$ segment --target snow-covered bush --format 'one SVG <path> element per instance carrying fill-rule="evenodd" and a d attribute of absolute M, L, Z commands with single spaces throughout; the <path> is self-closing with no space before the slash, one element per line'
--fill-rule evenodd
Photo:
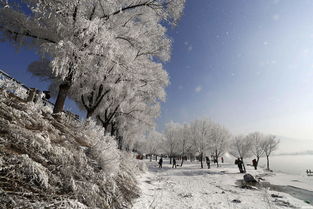
<path fill-rule="evenodd" d="M 52 115 L 35 104 L 20 102 L 17 98 L 9 96 L 0 90 L 0 200 L 0 206 L 6 208 L 65 208 L 69 209 L 102 208 L 126 208 L 130 206 L 132 199 L 138 196 L 138 190 L 135 175 L 142 171 L 143 167 L 129 154 L 120 152 L 117 148 L 115 141 L 111 136 L 104 136 L 104 130 L 92 121 L 77 121 L 63 113 Z"/>
<path fill-rule="evenodd" d="M 0 88 L 4 89 L 9 92 L 13 93 L 17 96 L 23 99 L 26 99 L 28 95 L 27 89 L 21 86 L 22 85 L 18 83 L 12 79 L 5 78 L 0 76 Z"/>

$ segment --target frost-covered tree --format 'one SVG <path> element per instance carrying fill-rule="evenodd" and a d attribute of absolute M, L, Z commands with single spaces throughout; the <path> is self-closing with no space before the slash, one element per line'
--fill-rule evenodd
<path fill-rule="evenodd" d="M 280 140 L 276 138 L 277 137 L 273 135 L 269 135 L 267 136 L 266 136 L 262 144 L 262 148 L 265 154 L 267 161 L 267 170 L 270 170 L 269 163 L 269 157 L 273 151 L 275 151 L 278 147 Z"/>
<path fill-rule="evenodd" d="M 144 112 L 139 111 L 131 114 L 118 113 L 112 124 L 113 128 L 115 131 L 112 135 L 118 138 L 119 140 L 118 139 L 119 148 L 122 149 L 127 150 L 131 150 L 132 146 L 135 142 L 136 141 L 136 137 L 143 135 L 145 132 L 149 132 L 153 130 L 155 125 L 154 122 L 154 117 L 152 117 L 150 112 L 145 110 Z"/>
<path fill-rule="evenodd" d="M 150 162 L 152 159 L 152 155 L 157 155 L 161 147 L 161 143 L 163 140 L 163 134 L 160 133 L 155 130 L 150 130 L 146 137 L 147 138 L 144 143 L 145 143 L 145 152 L 150 155 Z"/>
<path fill-rule="evenodd" d="M 164 140 L 162 144 L 164 152 L 169 156 L 170 160 L 170 165 L 172 162 L 172 158 L 178 155 L 179 149 L 179 141 L 181 133 L 180 131 L 181 127 L 180 124 L 172 122 L 168 123 L 167 122 L 166 127 L 164 133 Z"/>
<path fill-rule="evenodd" d="M 178 139 L 179 141 L 179 147 L 178 147 L 180 155 L 181 155 L 181 167 L 183 166 L 184 160 L 186 153 L 190 151 L 192 146 L 191 138 L 190 133 L 190 126 L 186 124 L 185 124 L 181 127 L 180 132 L 180 138 Z"/>
<path fill-rule="evenodd" d="M 262 146 L 263 146 L 265 138 L 264 139 L 264 135 L 258 132 L 254 132 L 247 135 L 248 140 L 252 141 L 251 142 L 251 151 L 256 158 L 256 163 L 257 161 L 256 168 L 258 165 L 260 157 L 264 156 L 264 150 Z"/>
<path fill-rule="evenodd" d="M 143 76 L 137 76 L 141 78 L 141 82 L 128 81 L 122 82 L 121 89 L 118 91 L 112 91 L 105 96 L 105 98 L 95 112 L 97 116 L 98 120 L 100 120 L 107 132 L 111 132 L 112 136 L 117 129 L 125 131 L 121 126 L 121 124 L 126 125 L 125 123 L 133 123 L 133 121 L 144 126 L 153 126 L 155 118 L 159 115 L 159 108 L 160 110 L 159 102 L 164 101 L 165 97 L 165 93 L 164 89 L 168 82 L 167 77 L 167 73 L 164 71 L 155 72 L 151 71 L 151 73 L 146 74 Z M 120 125 L 114 127 L 114 124 L 116 120 L 123 121 L 123 123 L 118 123 Z M 116 129 L 112 131 L 112 128 Z"/>
<path fill-rule="evenodd" d="M 226 151 L 228 143 L 228 138 L 229 140 L 230 135 L 227 129 L 224 127 L 218 124 L 213 124 L 211 128 L 210 135 L 210 140 L 209 144 L 210 150 L 217 162 L 217 167 L 219 166 L 218 161 L 218 160 Z"/>
<path fill-rule="evenodd" d="M 70 93 L 72 98 L 79 103 L 81 107 L 87 111 L 87 117 L 101 117 L 107 126 L 117 113 L 128 114 L 132 114 L 139 111 L 143 112 L 148 106 L 153 108 L 158 105 L 159 101 L 164 101 L 165 97 L 165 93 L 164 89 L 168 83 L 168 74 L 163 70 L 162 65 L 152 62 L 147 56 L 128 61 L 125 64 L 125 71 L 118 71 L 116 66 L 113 65 L 103 76 L 95 75 L 93 79 L 87 78 L 79 83 L 78 84 L 75 89 L 80 89 L 81 95 L 77 95 L 76 91 Z"/>
<path fill-rule="evenodd" d="M 103 112 L 97 111 L 97 119 L 101 122 L 107 133 L 109 133 L 117 138 L 118 138 L 118 143 L 120 148 L 124 148 L 129 149 L 134 140 L 133 138 L 139 133 L 154 127 L 154 121 L 159 113 L 159 105 L 157 101 L 153 103 L 151 100 L 144 99 L 141 95 L 137 95 L 133 90 L 131 95 L 126 99 L 117 105 L 114 103 L 114 99 L 111 104 L 107 106 L 105 104 L 99 108 L 104 110 Z M 147 94 L 146 98 L 149 98 Z"/>
<path fill-rule="evenodd" d="M 193 121 L 190 125 L 190 134 L 194 150 L 197 152 L 201 164 L 201 168 L 203 168 L 203 161 L 204 153 L 208 151 L 209 151 L 210 145 L 210 133 L 212 126 L 212 122 L 208 120 L 195 120 L 197 121 Z"/>
<path fill-rule="evenodd" d="M 12 1 L 0 0 L 0 28 L 2 39 L 11 41 L 18 46 L 30 46 L 36 49 L 41 55 L 49 60 L 49 75 L 55 80 L 54 84 L 58 84 L 59 89 L 54 112 L 62 111 L 65 100 L 70 90 L 79 90 L 73 87 L 82 80 L 96 74 L 101 80 L 114 65 L 114 74 L 123 75 L 141 67 L 139 63 L 157 63 L 153 60 L 165 61 L 169 59 L 170 41 L 166 34 L 166 28 L 160 22 L 175 24 L 181 15 L 185 0 L 101 0 L 97 1 L 81 0 L 68 0 L 60 1 L 44 0 L 30 0 Z M 85 102 L 88 111 L 92 112 L 103 98 L 102 94 L 93 101 L 89 95 L 94 91 L 100 92 L 101 86 L 97 79 L 95 88 L 87 87 Z M 133 74 L 124 77 L 130 79 L 137 75 Z M 81 89 L 75 93 L 81 95 Z"/>
<path fill-rule="evenodd" d="M 244 162 L 243 160 L 246 158 L 250 157 L 252 155 L 251 150 L 252 144 L 250 140 L 245 136 L 241 135 L 237 135 L 239 136 L 235 136 L 230 142 L 230 145 L 228 151 L 230 154 L 237 158 L 239 158 Z M 243 168 L 246 173 L 246 169 L 244 163 L 243 164 Z"/>

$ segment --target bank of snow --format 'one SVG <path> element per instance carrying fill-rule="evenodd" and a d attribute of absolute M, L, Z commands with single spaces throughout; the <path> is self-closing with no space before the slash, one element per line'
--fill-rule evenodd
<path fill-rule="evenodd" d="M 157 162 L 147 162 L 150 170 L 140 178 L 140 185 L 142 192 L 140 198 L 136 199 L 133 209 L 151 208 L 158 209 L 218 209 L 241 208 L 250 209 L 301 208 L 313 208 L 313 206 L 284 192 L 270 190 L 269 183 L 264 183 L 262 187 L 243 188 L 238 184 L 239 180 L 243 179 L 243 174 L 239 173 L 237 168 L 232 164 L 224 164 L 219 168 L 212 167 L 210 170 L 206 169 L 199 169 L 199 163 L 190 163 L 176 169 L 172 169 L 166 161 L 162 169 L 157 168 Z M 256 171 L 248 166 L 248 172 L 254 175 L 261 175 L 264 182 L 273 182 L 278 184 L 280 180 L 283 185 L 289 185 L 294 183 L 300 186 L 313 188 L 313 179 L 308 179 L 298 176 L 297 180 L 293 177 L 283 179 L 284 174 L 276 174 L 264 175 L 264 171 Z"/>
<path fill-rule="evenodd" d="M 76 208 L 129 208 L 132 199 L 138 196 L 138 191 L 135 175 L 140 171 L 140 164 L 127 154 L 120 152 L 117 148 L 115 141 L 112 137 L 103 135 L 103 129 L 91 121 L 77 121 L 63 114 L 53 116 L 49 109 L 38 104 L 28 103 L 17 97 L 8 94 L 0 90 L 0 208 L 17 208 L 22 209 L 41 208 Z"/>

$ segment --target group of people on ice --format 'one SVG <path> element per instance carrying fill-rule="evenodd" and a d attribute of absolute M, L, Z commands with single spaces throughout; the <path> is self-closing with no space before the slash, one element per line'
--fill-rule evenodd
<path fill-rule="evenodd" d="M 245 168 L 244 163 L 242 159 L 243 158 L 238 158 L 235 160 L 235 164 L 238 166 L 240 173 L 245 173 Z M 258 163 L 256 159 L 253 159 L 252 162 L 252 164 L 255 169 L 256 171 L 257 169 Z"/>
<path fill-rule="evenodd" d="M 172 159 L 172 168 L 177 168 L 177 164 L 176 159 L 174 156 Z M 208 169 L 210 169 L 210 159 L 207 155 L 205 158 L 205 159 Z M 159 168 L 162 168 L 163 161 L 163 157 L 161 157 L 158 162 L 159 166 Z M 217 164 L 217 159 L 213 158 L 214 165 L 216 162 Z M 224 159 L 225 158 L 221 157 L 221 162 L 224 163 Z"/>
<path fill-rule="evenodd" d="M 243 160 L 240 158 L 238 158 L 235 160 L 235 164 L 238 166 L 240 173 L 245 173 L 245 168 Z M 205 161 L 207 165 L 208 169 L 210 169 L 211 163 L 211 161 L 209 157 L 207 155 L 205 158 Z M 177 168 L 177 162 L 175 157 L 173 157 L 172 160 L 172 168 Z M 253 159 L 252 162 L 253 167 L 257 170 L 257 164 L 258 164 L 256 159 Z M 160 157 L 159 162 L 158 160 L 159 168 L 162 168 L 163 162 L 163 157 Z M 217 163 L 217 161 L 214 157 L 212 162 Z M 221 157 L 221 162 L 224 163 L 224 159 L 225 158 Z M 309 173 L 308 170 L 307 173 Z M 311 170 L 310 173 L 311 175 Z"/>
<path fill-rule="evenodd" d="M 245 173 L 245 168 L 244 167 L 243 160 L 240 158 L 239 158 L 235 160 L 235 164 L 238 166 L 240 173 Z"/>
<path fill-rule="evenodd" d="M 162 156 L 159 160 L 158 165 L 159 163 L 159 168 L 162 168 L 163 161 L 163 157 Z M 174 158 L 173 157 L 172 168 L 177 168 L 176 159 Z"/>
<path fill-rule="evenodd" d="M 211 160 L 210 159 L 207 155 L 205 158 L 205 161 L 207 165 L 208 169 L 210 169 Z M 214 156 L 211 156 L 212 159 L 213 157 L 213 161 L 214 165 L 216 163 L 218 163 L 217 157 L 216 159 Z M 224 159 L 225 158 L 221 157 L 221 162 L 224 163 Z"/>

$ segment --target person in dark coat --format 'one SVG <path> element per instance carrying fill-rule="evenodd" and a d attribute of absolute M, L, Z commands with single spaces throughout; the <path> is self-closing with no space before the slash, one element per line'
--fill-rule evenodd
<path fill-rule="evenodd" d="M 210 160 L 208 156 L 206 156 L 206 161 L 208 169 L 210 169 Z"/>
<path fill-rule="evenodd" d="M 159 160 L 159 168 L 162 168 L 163 159 L 162 156 Z"/>
<path fill-rule="evenodd" d="M 255 170 L 257 170 L 257 163 L 256 159 L 253 159 L 252 161 L 253 167 L 254 165 Z"/>
<path fill-rule="evenodd" d="M 174 157 L 173 159 L 173 163 L 172 168 L 176 167 L 175 168 L 177 167 L 176 163 L 176 159 Z"/>
<path fill-rule="evenodd" d="M 239 158 L 235 161 L 237 161 L 237 163 L 240 173 L 244 173 L 243 168 L 243 161 Z"/>

